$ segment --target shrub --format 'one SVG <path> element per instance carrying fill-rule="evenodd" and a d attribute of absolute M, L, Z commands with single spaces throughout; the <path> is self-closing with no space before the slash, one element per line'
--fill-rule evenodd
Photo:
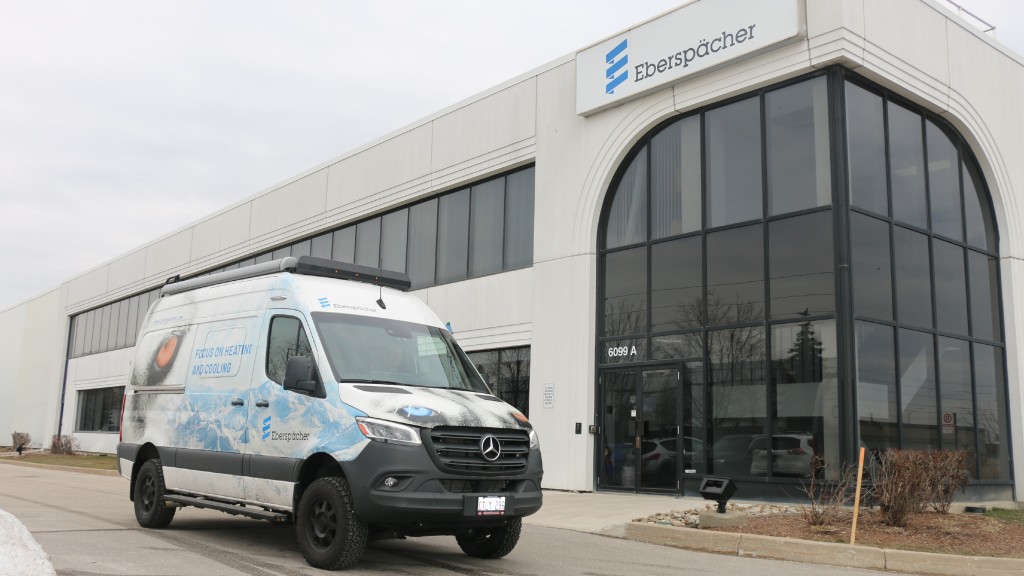
<path fill-rule="evenodd" d="M 965 450 L 936 450 L 927 453 L 928 475 L 927 489 L 931 508 L 941 514 L 947 514 L 956 492 L 965 492 L 970 479 L 966 466 L 968 455 Z"/>
<path fill-rule="evenodd" d="M 73 435 L 54 435 L 51 442 L 51 453 L 56 454 L 74 455 L 80 448 L 79 441 Z"/>
<path fill-rule="evenodd" d="M 31 443 L 31 434 L 24 432 L 16 432 L 18 431 L 12 433 L 12 448 L 16 450 L 20 446 L 24 446 L 26 449 Z"/>
<path fill-rule="evenodd" d="M 856 469 L 852 467 L 842 468 L 836 481 L 827 481 L 820 478 L 827 465 L 818 455 L 813 455 L 811 461 L 811 467 L 815 472 L 807 482 L 803 483 L 801 489 L 808 498 L 809 504 L 800 508 L 802 515 L 809 526 L 830 526 L 844 519 L 847 514 L 843 507 L 849 503 L 852 494 L 851 489 L 855 483 L 856 475 Z"/>
<path fill-rule="evenodd" d="M 929 478 L 931 474 L 929 460 L 925 452 L 913 450 L 888 449 L 878 454 L 877 475 L 874 479 L 873 492 L 885 523 L 895 527 L 905 527 L 911 515 L 922 511 L 930 499 Z"/>

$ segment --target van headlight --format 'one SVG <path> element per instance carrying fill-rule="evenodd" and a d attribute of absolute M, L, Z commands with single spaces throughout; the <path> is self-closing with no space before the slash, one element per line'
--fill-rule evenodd
<path fill-rule="evenodd" d="M 370 418 L 356 417 L 359 430 L 369 439 L 381 442 L 405 445 L 421 445 L 421 440 L 418 431 L 412 427 L 392 422 Z"/>
<path fill-rule="evenodd" d="M 529 435 L 530 445 L 530 450 L 540 450 L 539 436 L 535 430 L 531 429 Z"/>

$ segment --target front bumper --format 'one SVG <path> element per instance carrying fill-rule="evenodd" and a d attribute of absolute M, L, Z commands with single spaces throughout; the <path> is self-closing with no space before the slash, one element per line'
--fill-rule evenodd
<path fill-rule="evenodd" d="M 463 474 L 443 472 L 429 455 L 427 445 L 405 446 L 371 441 L 355 460 L 340 463 L 351 487 L 356 514 L 361 520 L 374 527 L 387 528 L 407 535 L 451 534 L 473 527 L 500 525 L 510 518 L 526 516 L 539 510 L 542 504 L 541 482 L 543 471 L 540 450 L 530 451 L 525 470 L 512 474 Z M 476 515 L 475 506 L 477 496 L 505 496 L 506 508 L 503 515 Z M 398 480 L 394 486 L 385 486 L 386 478 Z"/>

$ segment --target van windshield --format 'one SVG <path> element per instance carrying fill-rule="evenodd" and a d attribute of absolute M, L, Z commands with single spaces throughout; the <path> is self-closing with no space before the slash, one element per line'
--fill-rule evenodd
<path fill-rule="evenodd" d="M 334 313 L 314 312 L 312 316 L 335 378 L 340 382 L 356 382 L 404 385 L 456 389 L 490 393 L 485 383 L 447 331 L 441 328 L 389 319 Z"/>

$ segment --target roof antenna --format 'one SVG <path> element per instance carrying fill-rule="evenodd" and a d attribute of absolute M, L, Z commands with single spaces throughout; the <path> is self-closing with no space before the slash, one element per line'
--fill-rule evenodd
<path fill-rule="evenodd" d="M 382 298 L 382 286 L 379 285 L 379 297 L 376 302 L 377 305 L 382 309 L 386 309 L 386 306 Z"/>

